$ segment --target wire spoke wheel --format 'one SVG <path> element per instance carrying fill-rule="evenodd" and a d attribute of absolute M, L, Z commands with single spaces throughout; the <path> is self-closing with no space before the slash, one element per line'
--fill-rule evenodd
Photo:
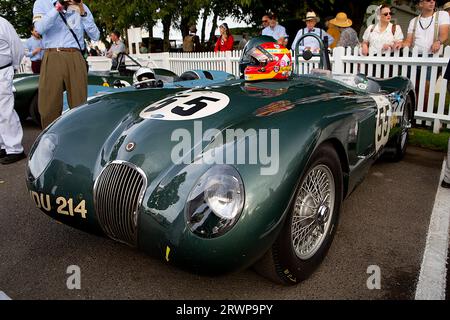
<path fill-rule="evenodd" d="M 336 192 L 334 178 L 331 169 L 321 163 L 310 170 L 307 174 L 301 185 L 295 201 L 291 227 L 291 241 L 296 255 L 299 259 L 306 260 L 312 257 L 322 245 L 330 226 L 331 216 L 334 210 L 335 196 Z"/>
<path fill-rule="evenodd" d="M 409 109 L 410 105 L 406 104 L 404 114 L 403 112 L 402 125 L 402 130 L 400 140 L 400 147 L 402 151 L 405 147 L 407 141 L 408 135 L 408 131 L 411 126 L 411 121 Z"/>

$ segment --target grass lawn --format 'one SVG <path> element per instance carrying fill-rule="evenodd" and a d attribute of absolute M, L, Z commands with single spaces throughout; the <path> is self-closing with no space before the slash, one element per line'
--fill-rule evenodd
<path fill-rule="evenodd" d="M 447 152 L 449 137 L 450 139 L 450 130 L 446 129 L 441 130 L 440 134 L 434 134 L 431 129 L 419 128 L 411 128 L 409 136 L 409 144 L 412 145 L 421 147 L 437 151 Z"/>

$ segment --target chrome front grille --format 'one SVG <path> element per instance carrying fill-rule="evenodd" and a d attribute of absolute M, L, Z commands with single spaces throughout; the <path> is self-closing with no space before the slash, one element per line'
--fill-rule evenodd
<path fill-rule="evenodd" d="M 100 224 L 105 233 L 113 239 L 133 246 L 137 246 L 137 235 L 138 209 L 141 203 L 146 186 L 147 180 L 144 172 L 133 164 L 122 161 L 114 161 L 105 167 L 94 183 L 94 204 L 96 213 Z"/>

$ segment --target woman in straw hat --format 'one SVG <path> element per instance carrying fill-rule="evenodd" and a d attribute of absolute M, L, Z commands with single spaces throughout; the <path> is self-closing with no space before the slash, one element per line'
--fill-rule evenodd
<path fill-rule="evenodd" d="M 334 19 L 330 20 L 330 23 L 336 25 L 340 30 L 340 39 L 336 46 L 349 47 L 353 48 L 359 45 L 358 35 L 355 30 L 351 28 L 352 22 L 347 16 L 344 12 L 339 12 Z"/>
<path fill-rule="evenodd" d="M 317 35 L 322 39 L 328 36 L 328 46 L 334 42 L 334 38 L 328 33 L 322 29 L 315 27 L 320 20 L 314 11 L 310 11 L 306 13 L 306 16 L 303 21 L 306 23 L 306 28 L 303 28 L 298 31 L 294 40 L 292 44 L 292 49 L 295 50 L 297 43 L 301 36 L 307 33 L 313 33 Z M 299 47 L 302 52 L 305 48 L 314 52 L 319 50 L 320 48 L 318 41 L 314 38 L 308 37 L 302 40 Z"/>

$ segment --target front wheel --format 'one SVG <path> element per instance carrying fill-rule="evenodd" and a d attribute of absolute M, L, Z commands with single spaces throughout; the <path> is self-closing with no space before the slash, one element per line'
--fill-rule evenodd
<path fill-rule="evenodd" d="M 342 201 L 343 179 L 339 157 L 331 144 L 324 144 L 315 151 L 296 190 L 294 199 L 284 225 L 277 239 L 270 249 L 260 261 L 255 264 L 256 271 L 266 277 L 276 282 L 289 285 L 295 284 L 307 278 L 319 265 L 325 256 L 331 244 L 335 232 Z"/>

